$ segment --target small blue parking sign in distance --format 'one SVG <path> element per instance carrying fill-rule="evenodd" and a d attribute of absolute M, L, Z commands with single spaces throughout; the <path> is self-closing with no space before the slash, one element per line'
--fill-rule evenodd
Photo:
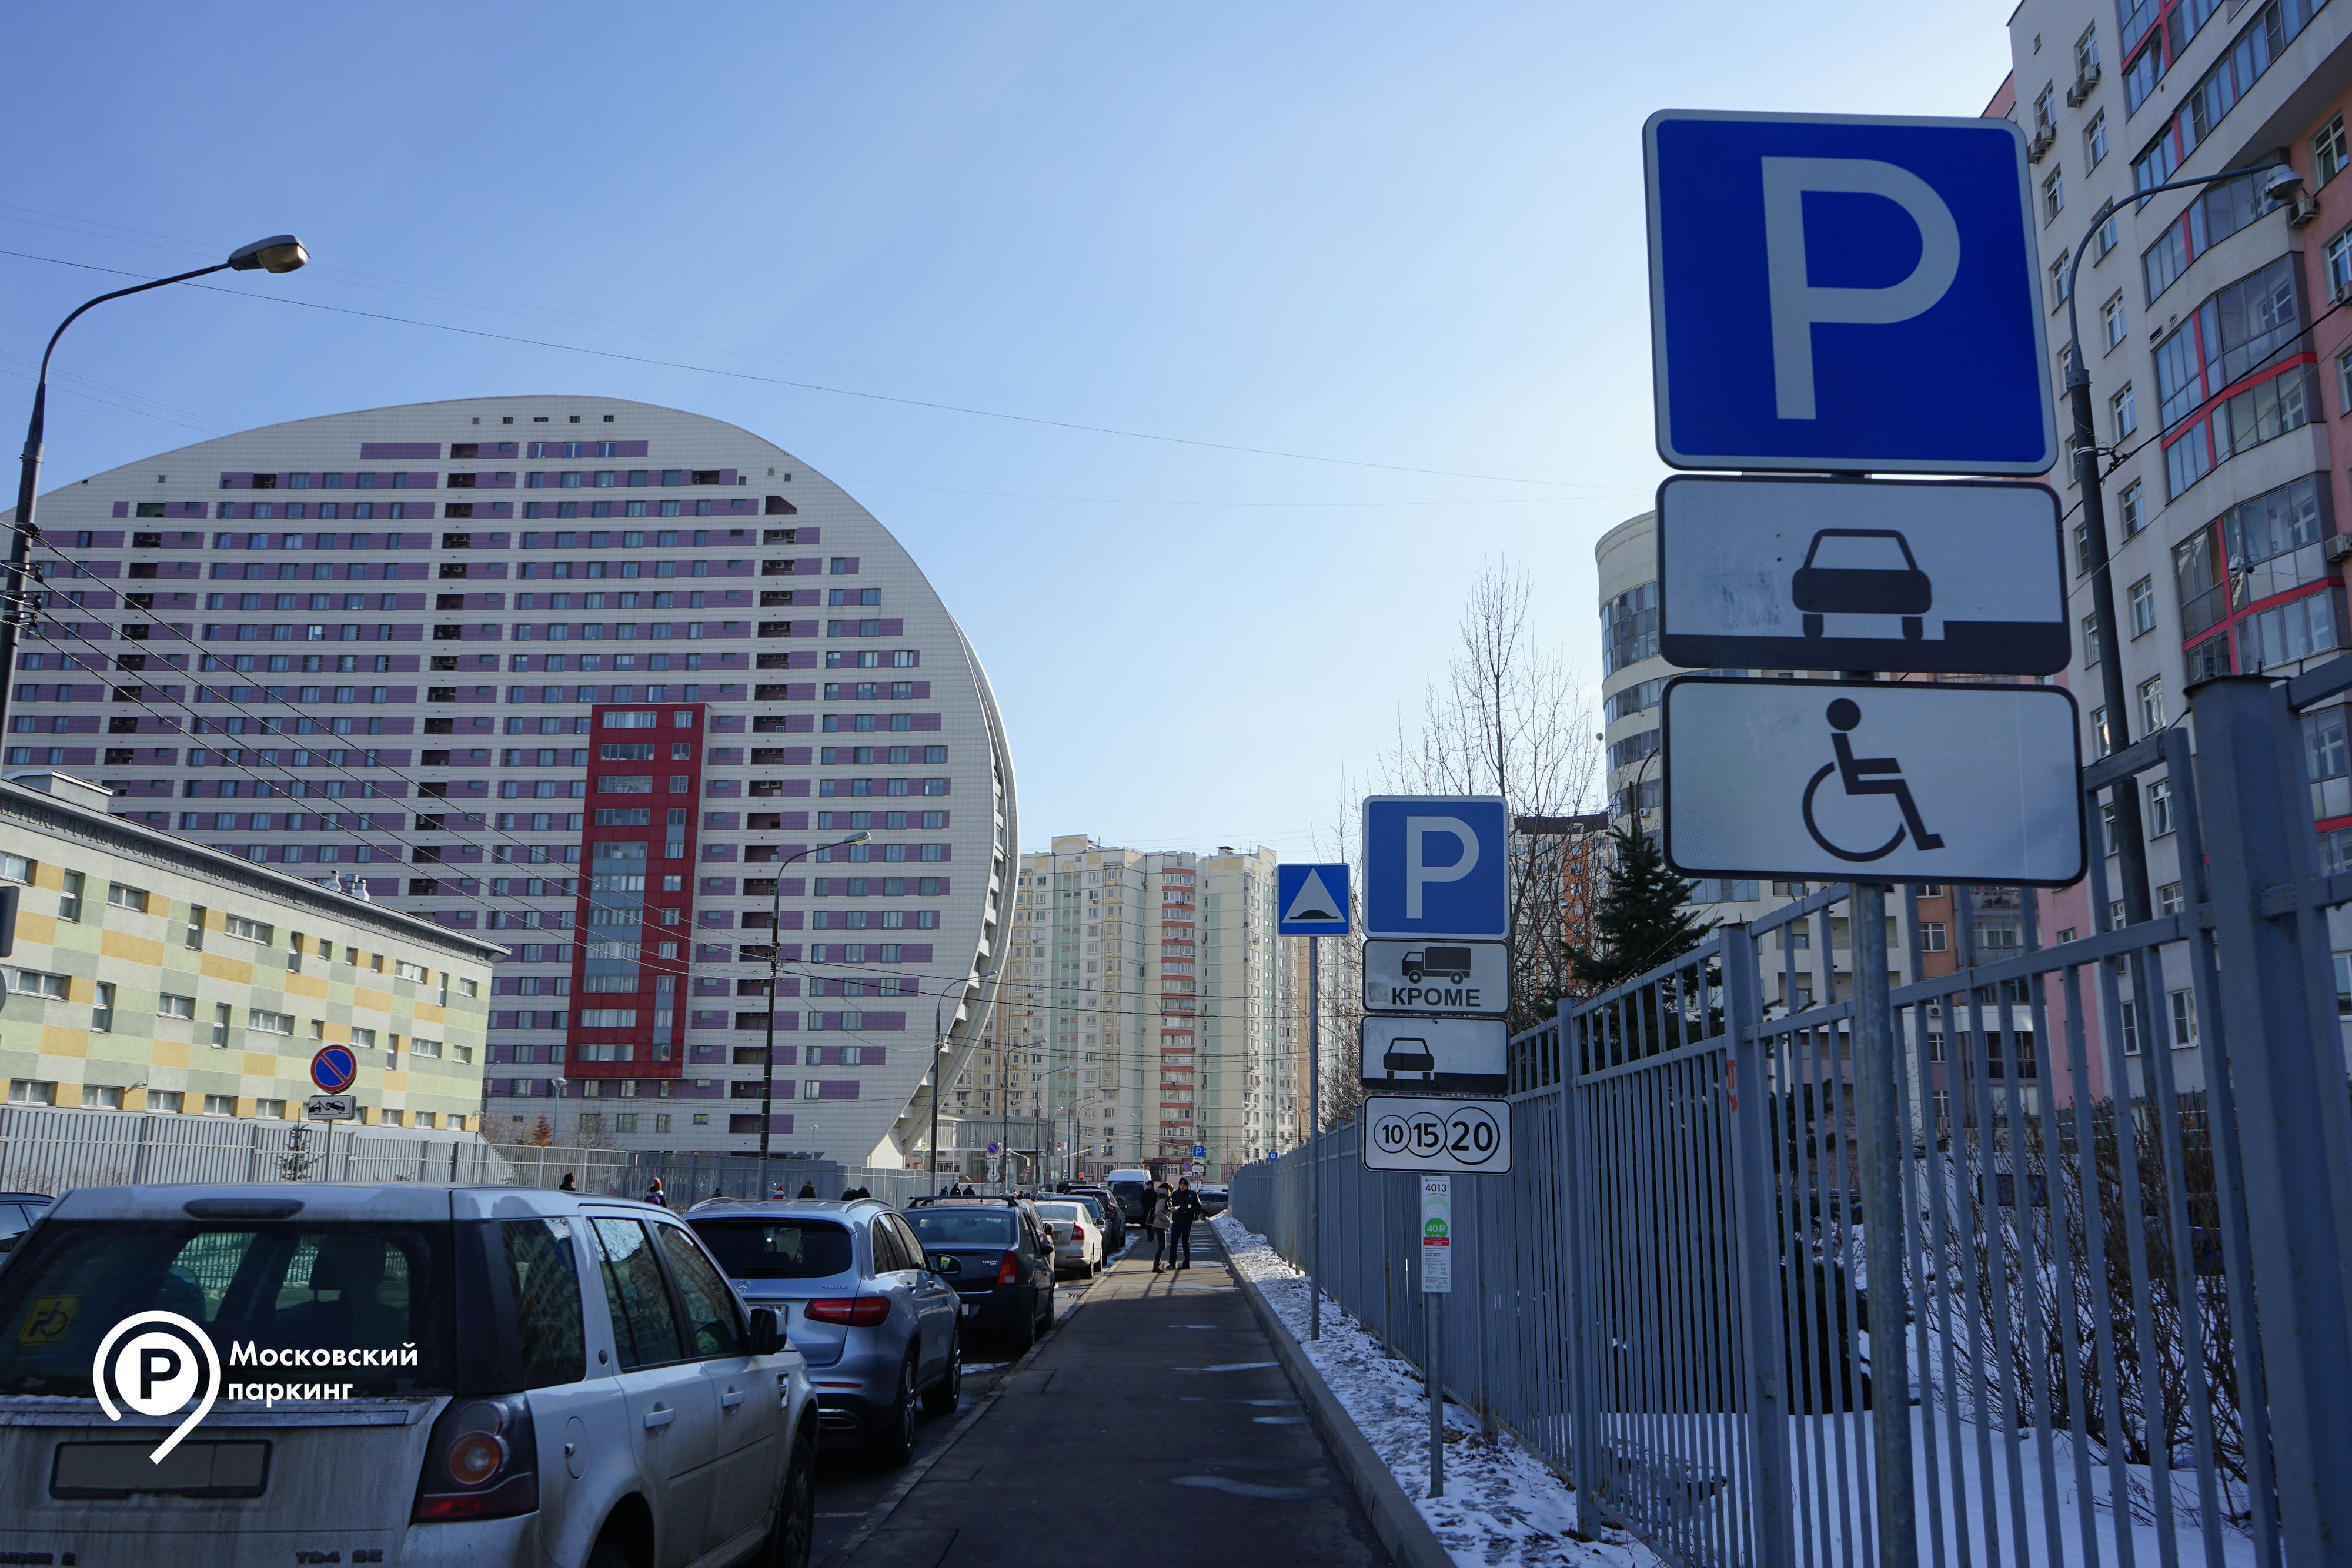
<path fill-rule="evenodd" d="M 1663 110 L 1645 124 L 1657 449 L 1670 465 L 1691 468 L 2034 474 L 2052 466 L 2056 454 L 2053 398 L 2023 133 L 2007 119 L 1895 119 Z"/>
<path fill-rule="evenodd" d="M 1499 939 L 1508 936 L 1507 863 L 1509 856 L 1507 808 L 1501 797 L 1436 797 L 1372 796 L 1363 802 L 1363 841 L 1366 867 L 1365 936 L 1375 937 L 1444 937 L 1465 939 Z"/>
<path fill-rule="evenodd" d="M 310 1068 L 310 1075 L 315 1085 L 324 1093 L 336 1094 L 348 1090 L 355 1081 L 357 1063 L 354 1052 L 350 1046 L 336 1044 L 323 1047 L 314 1053 Z"/>
<path fill-rule="evenodd" d="M 1349 868 L 1344 863 L 1282 863 L 1277 865 L 1276 894 L 1277 933 L 1286 936 L 1347 935 L 1350 928 Z"/>

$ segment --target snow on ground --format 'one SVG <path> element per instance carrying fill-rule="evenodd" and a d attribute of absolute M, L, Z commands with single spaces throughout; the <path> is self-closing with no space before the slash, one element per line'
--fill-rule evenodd
<path fill-rule="evenodd" d="M 1460 1568 L 1654 1568 L 1659 1560 L 1628 1535 L 1601 1526 L 1594 1542 L 1576 1540 L 1576 1493 L 1506 1432 L 1486 1440 L 1475 1419 L 1459 1406 L 1448 1405 L 1444 1498 L 1428 1499 L 1428 1407 L 1423 1381 L 1414 1367 L 1391 1354 L 1325 1294 L 1320 1340 L 1307 1340 L 1308 1282 L 1261 1238 L 1227 1212 L 1212 1219 L 1236 1269 L 1255 1283 Z"/>

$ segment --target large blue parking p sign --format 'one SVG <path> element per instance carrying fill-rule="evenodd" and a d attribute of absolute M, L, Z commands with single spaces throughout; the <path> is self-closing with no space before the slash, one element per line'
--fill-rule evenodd
<path fill-rule="evenodd" d="M 1916 120 L 1665 110 L 1645 125 L 1657 442 L 1662 457 L 1675 467 L 2037 474 L 2053 465 L 2057 445 L 2023 134 L 2008 120 Z"/>
<path fill-rule="evenodd" d="M 1365 932 L 1370 936 L 1406 938 L 1501 939 L 1508 936 L 1508 814 L 1502 798 L 1375 796 L 1364 800 Z"/>

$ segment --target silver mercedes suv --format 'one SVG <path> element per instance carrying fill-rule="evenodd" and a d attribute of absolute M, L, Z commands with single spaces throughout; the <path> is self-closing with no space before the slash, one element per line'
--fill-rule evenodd
<path fill-rule="evenodd" d="M 661 1209 L 623 1200 L 498 1187 L 310 1185 L 89 1187 L 66 1194 L 0 1271 L 0 1562 L 182 1565 L 299 1563 L 669 1568 L 757 1562 L 803 1567 L 811 1550 L 816 1416 L 803 1363 L 772 1311 L 747 1310 L 688 1227 Z"/>

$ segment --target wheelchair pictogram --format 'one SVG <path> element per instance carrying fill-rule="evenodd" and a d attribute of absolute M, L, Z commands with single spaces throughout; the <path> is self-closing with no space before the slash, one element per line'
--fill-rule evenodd
<path fill-rule="evenodd" d="M 1849 734 L 1862 722 L 1861 707 L 1852 700 L 1841 697 L 1832 702 L 1826 710 L 1836 760 L 1823 765 L 1811 779 L 1802 796 L 1802 817 L 1809 834 L 1826 852 L 1850 862 L 1864 863 L 1884 858 L 1901 845 L 1907 834 L 1918 850 L 1935 850 L 1944 847 L 1944 839 L 1927 829 L 1897 758 L 1856 758 Z M 1898 804 L 1904 821 L 1884 843 L 1865 851 L 1848 850 L 1831 841 L 1815 821 L 1814 802 L 1819 788 L 1833 774 L 1837 774 L 1847 797 L 1892 796 Z"/>

